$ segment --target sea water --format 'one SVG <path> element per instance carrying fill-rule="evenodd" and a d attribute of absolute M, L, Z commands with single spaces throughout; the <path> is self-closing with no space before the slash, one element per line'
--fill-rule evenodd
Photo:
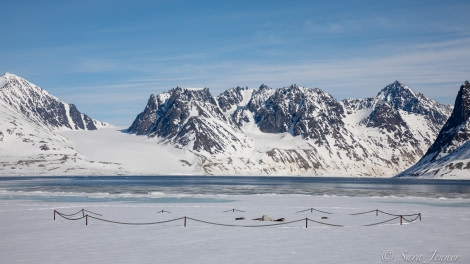
<path fill-rule="evenodd" d="M 76 177 L 0 177 L 0 200 L 28 200 L 58 202 L 105 202 L 109 201 L 138 202 L 149 203 L 153 202 L 166 203 L 202 203 L 231 202 L 230 195 L 271 195 L 292 194 L 322 196 L 379 197 L 417 197 L 440 198 L 470 198 L 470 181 L 462 180 L 406 179 L 307 177 L 255 177 L 223 176 L 96 176 L 90 177 L 78 176 Z"/>

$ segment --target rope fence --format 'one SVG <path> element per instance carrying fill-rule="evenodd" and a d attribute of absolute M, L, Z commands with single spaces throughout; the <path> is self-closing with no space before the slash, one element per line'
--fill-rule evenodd
<path fill-rule="evenodd" d="M 298 213 L 310 211 L 312 214 L 313 212 L 314 211 L 327 214 L 332 214 L 334 213 L 322 211 L 317 209 L 311 208 L 310 209 L 302 210 L 295 213 Z"/>
<path fill-rule="evenodd" d="M 98 221 L 115 224 L 124 225 L 155 225 L 179 221 L 183 220 L 183 226 L 186 227 L 188 220 L 205 224 L 228 227 L 244 227 L 248 228 L 261 227 L 266 227 L 286 225 L 301 222 L 305 222 L 305 228 L 308 228 L 308 222 L 327 226 L 340 227 L 344 227 L 345 225 L 336 224 L 319 221 L 308 218 L 308 217 L 290 221 L 281 221 L 276 223 L 255 225 L 240 225 L 214 222 L 185 216 L 167 220 L 151 222 L 126 222 L 111 220 L 103 218 L 101 214 L 96 213 L 83 209 L 73 214 L 67 214 L 54 210 L 54 221 L 56 221 L 56 216 L 59 216 L 64 219 L 70 221 L 75 221 L 85 219 L 85 223 L 87 227 L 91 219 Z M 416 222 L 417 220 L 421 221 L 421 213 L 402 215 L 392 214 L 377 209 L 359 213 L 348 214 L 352 216 L 361 215 L 375 212 L 378 217 L 379 212 L 393 217 L 390 219 L 375 223 L 363 225 L 359 225 L 365 227 L 381 225 L 395 221 L 399 219 L 400 225 L 403 225 L 403 222 L 410 223 Z M 309 209 L 297 212 L 314 211 L 318 211 L 324 213 L 328 213 L 311 208 Z M 245 212 L 240 210 L 232 209 L 224 212 L 234 211 Z M 333 214 L 332 212 L 327 214 Z M 77 217 L 80 213 L 82 214 Z M 413 217 L 415 218 L 408 218 Z"/>
<path fill-rule="evenodd" d="M 232 209 L 224 211 L 225 212 L 244 212 L 246 211 L 235 209 Z"/>

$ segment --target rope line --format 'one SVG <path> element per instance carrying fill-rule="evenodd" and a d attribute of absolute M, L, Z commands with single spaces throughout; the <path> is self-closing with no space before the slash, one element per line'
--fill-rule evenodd
<path fill-rule="evenodd" d="M 187 217 L 187 219 L 192 220 L 198 222 L 214 225 L 224 226 L 231 227 L 263 227 L 274 226 L 285 225 L 302 221 L 305 221 L 305 219 L 302 219 L 285 222 L 273 224 L 257 225 L 242 225 L 224 224 L 211 222 L 202 220 L 196 219 L 189 217 Z"/>
<path fill-rule="evenodd" d="M 370 213 L 380 213 L 392 216 L 401 216 L 405 217 L 405 216 L 409 217 L 414 216 L 418 218 L 419 218 L 420 213 L 410 214 L 405 215 L 401 214 L 394 214 L 386 212 L 383 211 L 378 209 L 374 209 L 369 211 L 356 213 L 348 214 L 352 216 L 367 214 Z M 323 211 L 313 208 L 308 209 L 295 212 L 298 213 L 309 211 L 316 211 L 321 213 L 330 214 L 334 214 L 334 213 Z"/>
<path fill-rule="evenodd" d="M 84 209 L 83 208 L 84 212 L 86 212 L 96 215 L 103 216 L 101 214 L 95 213 Z"/>
<path fill-rule="evenodd" d="M 326 225 L 339 227 L 343 227 L 344 225 L 333 224 L 327 223 L 322 222 L 314 220 L 307 218 L 308 221 L 320 224 Z"/>
<path fill-rule="evenodd" d="M 184 219 L 186 217 L 182 217 L 174 219 L 162 221 L 154 222 L 145 222 L 141 223 L 131 222 L 124 222 L 109 220 L 96 217 L 87 215 L 89 216 L 88 217 L 93 219 L 105 222 L 117 224 L 128 225 L 150 225 L 161 224 L 176 221 Z"/>
<path fill-rule="evenodd" d="M 377 210 L 371 210 L 371 211 L 356 213 L 350 214 L 348 214 L 352 216 L 366 214 L 374 212 L 376 212 L 379 210 L 375 209 Z"/>
<path fill-rule="evenodd" d="M 69 216 L 74 216 L 80 213 L 82 213 L 82 210 L 81 210 L 77 212 L 72 214 L 66 214 L 60 213 L 57 211 L 56 211 L 59 215 L 64 216 L 71 217 Z"/>
<path fill-rule="evenodd" d="M 63 216 L 74 216 L 78 214 L 82 213 L 82 215 L 84 215 L 84 211 L 85 212 L 96 215 L 102 216 L 101 214 L 95 213 L 85 209 L 82 209 L 77 212 L 72 214 L 66 214 L 60 213 Z M 60 212 L 56 211 L 58 213 Z"/>
<path fill-rule="evenodd" d="M 58 215 L 67 220 L 73 221 L 78 220 L 84 219 L 86 216 L 82 216 L 78 218 L 70 218 L 69 216 L 65 215 L 62 214 L 56 211 L 55 211 Z"/>
<path fill-rule="evenodd" d="M 389 213 L 379 210 L 377 211 L 379 212 L 387 215 L 394 216 L 416 216 L 420 214 L 418 213 L 414 214 L 402 215 L 393 214 Z"/>
<path fill-rule="evenodd" d="M 400 216 L 393 218 L 392 219 L 377 223 L 370 224 L 364 225 L 362 226 L 371 226 L 378 225 L 386 223 L 393 221 L 397 219 L 400 219 Z"/>
<path fill-rule="evenodd" d="M 421 215 L 417 215 L 414 219 L 410 220 L 406 219 L 402 214 L 402 219 L 409 223 L 415 222 L 420 216 Z"/>
<path fill-rule="evenodd" d="M 322 213 L 328 214 L 332 214 L 334 213 L 319 210 L 314 208 L 309 208 L 311 209 L 302 210 L 295 213 L 297 213 L 309 211 L 313 212 L 311 211 L 316 211 Z"/>
<path fill-rule="evenodd" d="M 224 213 L 227 212 L 231 212 L 229 211 L 236 212 L 234 211 L 240 212 L 244 212 L 246 211 L 235 209 L 232 209 L 224 211 Z"/>

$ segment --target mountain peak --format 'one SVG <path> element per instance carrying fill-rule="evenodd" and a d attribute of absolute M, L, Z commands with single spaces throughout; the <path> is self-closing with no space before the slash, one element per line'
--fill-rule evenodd
<path fill-rule="evenodd" d="M 425 114 L 433 118 L 437 118 L 439 124 L 440 122 L 444 123 L 447 117 L 440 114 L 436 112 L 436 108 L 441 108 L 450 113 L 450 106 L 442 105 L 435 101 L 431 99 L 426 97 L 422 94 L 414 91 L 412 89 L 396 80 L 382 89 L 378 94 L 376 98 L 379 100 L 389 103 L 394 109 L 401 110 L 412 113 L 421 114 Z"/>
<path fill-rule="evenodd" d="M 462 84 L 458 93 L 455 101 L 453 113 L 452 113 L 450 119 L 449 117 L 448 123 L 450 122 L 452 123 L 448 125 L 457 126 L 470 119 L 470 82 L 466 81 Z"/>
<path fill-rule="evenodd" d="M 18 76 L 14 74 L 7 72 L 0 76 L 0 79 L 3 79 L 3 82 L 0 83 L 0 88 L 4 87 L 6 83 L 17 82 L 28 82 L 25 79 Z"/>
<path fill-rule="evenodd" d="M 460 90 L 455 101 L 456 106 L 453 108 L 457 107 L 457 103 L 461 104 L 461 106 L 459 106 L 462 110 L 462 121 L 464 121 L 468 120 L 470 112 L 470 84 L 467 80 L 460 86 Z"/>
<path fill-rule="evenodd" d="M 269 89 L 268 85 L 264 84 L 262 84 L 261 86 L 260 84 L 259 90 L 268 89 Z"/>
<path fill-rule="evenodd" d="M 406 87 L 408 87 L 400 82 L 401 81 L 395 80 L 394 82 L 386 86 L 386 87 L 390 86 L 391 87 L 397 87 L 401 88 Z"/>
<path fill-rule="evenodd" d="M 296 84 L 291 84 L 289 88 L 292 89 L 299 89 L 299 86 Z"/>
<path fill-rule="evenodd" d="M 45 127 L 52 129 L 92 130 L 108 125 L 93 119 L 78 111 L 75 105 L 62 102 L 60 99 L 52 95 L 38 86 L 16 75 L 9 73 L 5 73 L 0 79 L 0 100 L 5 102 L 6 106 L 19 113 L 31 121 Z"/>
<path fill-rule="evenodd" d="M 12 77 L 17 77 L 18 79 L 18 76 L 14 74 L 7 72 L 5 72 L 1 77 L 11 78 Z"/>
<path fill-rule="evenodd" d="M 378 94 L 378 96 L 383 98 L 384 101 L 393 102 L 400 99 L 407 99 L 420 97 L 420 94 L 415 93 L 414 91 L 407 86 L 396 80 L 396 81 L 388 85 L 381 90 Z"/>
<path fill-rule="evenodd" d="M 212 103 L 210 104 L 216 105 L 216 102 L 209 90 L 210 89 L 205 87 L 203 88 L 186 88 L 176 87 L 169 91 L 171 95 L 170 101 L 174 100 L 178 100 L 183 102 L 187 102 L 194 101 Z"/>

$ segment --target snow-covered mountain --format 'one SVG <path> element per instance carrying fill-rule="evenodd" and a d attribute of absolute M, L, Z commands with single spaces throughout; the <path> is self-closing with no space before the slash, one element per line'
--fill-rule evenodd
<path fill-rule="evenodd" d="M 150 137 L 158 137 L 163 143 L 170 143 L 179 148 L 185 148 L 196 153 L 204 156 L 223 153 L 225 155 L 231 153 L 236 153 L 248 147 L 251 147 L 251 140 L 234 124 L 232 120 L 223 114 L 216 101 L 207 88 L 199 89 L 185 89 L 178 87 L 167 92 L 156 96 L 152 94 L 149 99 L 145 109 L 135 120 L 128 130 L 129 133 L 134 133 L 138 135 L 146 135 Z"/>
<path fill-rule="evenodd" d="M 66 138 L 58 134 L 58 130 L 88 130 L 107 125 L 107 124 L 97 121 L 79 112 L 75 106 L 66 104 L 39 87 L 15 75 L 7 73 L 0 78 L 0 175 L 63 175 L 96 174 L 95 170 L 99 170 L 98 174 L 116 173 L 121 170 L 118 164 L 91 161 L 78 152 Z"/>
<path fill-rule="evenodd" d="M 450 178 L 467 178 L 470 174 L 470 84 L 467 80 L 460 88 L 455 101 L 453 112 L 441 130 L 436 139 L 419 162 L 407 170 L 396 177 L 413 176 L 439 178 L 443 177 Z"/>
<path fill-rule="evenodd" d="M 461 159 L 468 158 L 468 114 L 464 110 L 470 103 L 465 89 L 460 93 L 452 116 L 447 123 L 453 107 L 440 104 L 396 81 L 382 89 L 375 97 L 338 101 L 325 91 L 293 85 L 281 88 L 273 88 L 263 85 L 256 89 L 238 87 L 229 89 L 214 98 L 207 88 L 191 89 L 178 87 L 157 95 L 151 95 L 144 109 L 124 134 L 79 112 L 75 106 L 65 103 L 33 84 L 13 74 L 6 74 L 0 78 L 0 175 L 50 175 L 183 174 L 223 175 L 352 176 L 393 176 L 414 164 L 429 150 L 426 156 L 453 170 L 470 167 L 467 162 L 440 162 L 456 155 Z M 439 132 L 443 125 L 446 132 L 438 137 Z M 440 147 L 431 146 L 435 139 Z M 469 87 L 468 82 L 462 88 Z"/>
<path fill-rule="evenodd" d="M 62 102 L 61 100 L 39 87 L 22 78 L 10 73 L 5 73 L 0 79 L 0 101 L 9 107 L 21 113 L 24 117 L 37 124 L 53 130 L 94 130 L 98 128 L 108 125 L 98 121 L 78 111 L 75 105 Z"/>
<path fill-rule="evenodd" d="M 258 89 L 236 87 L 225 91 L 216 98 L 212 97 L 207 89 L 193 90 L 178 88 L 157 96 L 152 94 L 144 111 L 138 116 L 127 132 L 159 138 L 163 142 L 188 150 L 201 158 L 199 164 L 181 161 L 196 167 L 201 167 L 206 174 L 279 175 L 382 176 L 391 176 L 405 169 L 418 161 L 429 147 L 453 109 L 449 106 L 444 106 L 413 91 L 408 87 L 398 82 L 394 82 L 380 91 L 376 97 L 363 99 L 350 99 L 339 101 L 320 89 L 311 89 L 295 85 L 276 89 L 263 85 Z"/>

